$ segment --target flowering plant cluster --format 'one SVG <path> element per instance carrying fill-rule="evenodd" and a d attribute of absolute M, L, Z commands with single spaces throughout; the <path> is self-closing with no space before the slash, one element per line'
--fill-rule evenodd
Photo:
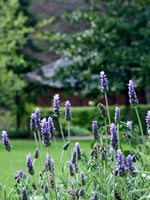
<path fill-rule="evenodd" d="M 145 170 L 136 153 L 133 149 L 128 136 L 133 134 L 132 121 L 121 122 L 121 112 L 119 107 L 115 108 L 113 121 L 110 117 L 107 96 L 108 90 L 109 90 L 107 77 L 103 71 L 100 74 L 100 88 L 105 97 L 106 105 L 99 103 L 98 108 L 104 121 L 104 131 L 102 131 L 95 119 L 91 122 L 91 126 L 93 137 L 93 141 L 91 141 L 91 150 L 89 155 L 83 153 L 79 142 L 76 142 L 73 148 L 71 148 L 70 131 L 70 125 L 72 117 L 71 108 L 71 103 L 68 101 L 65 102 L 65 115 L 66 123 L 68 123 L 68 137 L 64 138 L 63 130 L 61 124 L 60 99 L 58 94 L 55 95 L 53 101 L 53 107 L 54 115 L 58 120 L 63 140 L 62 153 L 58 155 L 61 175 L 56 174 L 55 169 L 55 160 L 51 156 L 51 143 L 54 142 L 56 149 L 56 154 L 59 154 L 55 134 L 55 126 L 52 116 L 45 118 L 41 118 L 40 109 L 36 108 L 35 112 L 31 114 L 30 123 L 30 128 L 34 136 L 36 147 L 35 151 L 33 155 L 33 160 L 31 153 L 26 156 L 26 162 L 27 174 L 21 170 L 19 170 L 14 177 L 15 183 L 10 192 L 9 193 L 9 199 L 13 199 L 28 200 L 33 199 L 46 200 L 50 199 L 63 200 L 92 200 L 131 199 L 147 199 L 150 194 L 150 190 L 149 186 L 150 180 L 143 178 L 142 174 L 150 173 Z M 144 153 L 148 152 L 145 146 L 145 138 L 137 108 L 138 101 L 134 87 L 133 81 L 130 80 L 128 86 L 129 101 L 132 106 L 133 104 L 139 123 L 139 130 L 140 134 L 136 136 L 142 139 L 141 146 Z M 6 130 L 2 132 L 2 141 L 6 149 L 10 154 L 11 147 Z M 127 136 L 129 151 L 125 153 L 122 147 L 122 136 L 124 130 L 126 136 Z M 147 111 L 146 115 L 147 135 L 150 133 L 150 111 Z M 37 163 L 37 159 L 39 161 L 40 169 L 38 173 L 34 170 Z M 64 160 L 64 153 L 67 157 L 67 160 Z M 123 131 L 120 129 L 123 125 Z M 5 199 L 8 199 L 4 193 Z M 44 153 L 46 148 L 46 154 Z"/>

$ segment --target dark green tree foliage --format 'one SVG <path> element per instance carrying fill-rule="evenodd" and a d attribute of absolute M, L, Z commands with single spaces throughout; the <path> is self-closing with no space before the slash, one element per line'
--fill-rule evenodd
<path fill-rule="evenodd" d="M 32 59 L 26 50 L 26 47 L 29 43 L 32 44 L 31 39 L 30 40 L 31 35 L 34 31 L 34 27 L 35 21 L 33 23 L 28 17 L 29 13 L 27 12 L 27 8 L 22 4 L 27 1 L 11 0 L 1 0 L 0 3 L 0 105 L 10 106 L 14 102 L 15 96 L 19 94 L 25 86 L 25 83 L 21 79 L 23 74 L 27 71 L 31 70 L 32 65 L 31 64 L 33 60 Z"/>
<path fill-rule="evenodd" d="M 66 57 L 77 62 L 73 69 L 72 67 L 59 74 L 65 85 L 69 84 L 67 79 L 70 75 L 76 80 L 75 85 L 79 85 L 79 88 L 83 90 L 84 95 L 93 94 L 97 93 L 96 89 L 97 87 L 98 78 L 96 74 L 103 70 L 108 74 L 108 78 L 110 81 L 112 91 L 124 91 L 129 79 L 134 79 L 138 85 L 138 88 L 144 89 L 146 85 L 150 83 L 150 6 L 149 1 L 143 0 L 110 0 L 106 1 L 102 0 L 91 3 L 89 10 L 78 10 L 64 16 L 68 20 L 74 24 L 84 24 L 85 28 L 81 31 L 79 30 L 73 34 L 61 33 L 62 32 L 50 33 L 44 37 L 51 42 L 51 50 L 57 51 L 55 52 L 62 57 Z"/>

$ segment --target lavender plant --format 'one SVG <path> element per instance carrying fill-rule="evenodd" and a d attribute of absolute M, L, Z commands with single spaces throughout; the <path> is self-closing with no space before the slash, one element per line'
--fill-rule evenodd
<path fill-rule="evenodd" d="M 59 94 L 55 95 L 53 101 L 53 110 L 54 114 L 58 119 L 63 138 L 62 151 L 62 158 L 57 160 L 60 162 L 60 168 L 59 175 L 55 169 L 54 160 L 51 156 L 52 138 L 55 138 L 55 125 L 51 116 L 41 119 L 40 108 L 36 108 L 34 113 L 31 114 L 30 127 L 34 136 L 36 149 L 33 153 L 34 160 L 31 160 L 32 152 L 26 156 L 26 163 L 27 173 L 25 174 L 21 169 L 16 173 L 14 178 L 15 182 L 15 187 L 12 187 L 8 195 L 4 189 L 0 190 L 1 199 L 15 199 L 25 200 L 36 199 L 77 200 L 102 200 L 123 199 L 127 200 L 136 199 L 148 199 L 150 192 L 150 178 L 149 180 L 150 173 L 143 165 L 144 160 L 139 156 L 141 152 L 135 151 L 133 147 L 127 142 L 126 146 L 127 150 L 124 150 L 124 148 L 118 149 L 123 140 L 119 136 L 119 131 L 125 132 L 125 136 L 131 135 L 134 131 L 131 121 L 123 122 L 120 121 L 120 108 L 116 106 L 114 121 L 110 123 L 109 111 L 107 98 L 108 88 L 108 82 L 105 73 L 101 71 L 100 75 L 101 91 L 104 93 L 106 102 L 106 107 L 100 103 L 99 106 L 100 111 L 104 120 L 105 130 L 106 137 L 101 138 L 103 141 L 101 143 L 99 132 L 98 121 L 94 120 L 92 122 L 92 129 L 93 139 L 92 143 L 88 145 L 91 150 L 90 154 L 82 151 L 79 142 L 75 142 L 73 149 L 72 146 L 73 142 L 70 142 L 70 125 L 72 117 L 71 108 L 71 103 L 68 101 L 65 102 L 65 115 L 64 119 L 69 123 L 68 128 L 68 141 L 65 140 L 60 121 L 61 115 Z M 130 104 L 134 105 L 137 114 L 136 105 L 139 103 L 134 89 L 133 81 L 129 81 L 128 90 Z M 6 130 L 2 131 L 2 141 L 5 148 L 10 153 L 11 147 Z M 147 131 L 149 134 L 150 126 L 150 110 L 146 114 L 146 121 Z M 36 171 L 36 165 L 40 160 L 40 170 Z M 56 154 L 60 153 L 60 148 L 56 148 Z M 144 136 L 141 127 L 140 129 L 143 138 Z M 106 120 L 108 115 L 108 125 Z M 130 140 L 128 136 L 126 140 Z M 57 144 L 56 140 L 53 141 Z M 70 154 L 68 148 L 70 148 Z M 145 143 L 142 144 L 144 147 Z"/>

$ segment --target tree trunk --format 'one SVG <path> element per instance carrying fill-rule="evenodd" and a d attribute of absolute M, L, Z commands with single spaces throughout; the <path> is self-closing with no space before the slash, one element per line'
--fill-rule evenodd
<path fill-rule="evenodd" d="M 145 87 L 145 91 L 146 103 L 149 104 L 150 104 L 150 85 L 148 85 Z"/>

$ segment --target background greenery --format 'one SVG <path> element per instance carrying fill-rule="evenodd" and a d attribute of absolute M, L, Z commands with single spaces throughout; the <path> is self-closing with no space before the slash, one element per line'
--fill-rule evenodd
<path fill-rule="evenodd" d="M 97 120 L 98 122 L 99 127 L 104 126 L 104 122 L 97 107 L 72 107 L 72 120 L 70 124 L 71 131 L 71 135 L 78 136 L 92 135 L 92 129 L 91 127 L 92 121 Z M 26 104 L 26 110 L 25 115 L 22 116 L 21 121 L 21 128 L 19 132 L 16 132 L 14 123 L 15 119 L 11 114 L 10 112 L 4 112 L 0 117 L 0 130 L 4 129 L 8 130 L 9 134 L 9 137 L 14 138 L 30 138 L 32 134 L 29 128 L 30 121 L 30 117 L 31 113 L 35 110 L 36 106 L 31 104 Z M 146 125 L 145 118 L 147 111 L 150 107 L 149 105 L 139 105 L 138 108 L 145 134 L 146 134 Z M 138 124 L 137 118 L 135 114 L 134 108 L 131 108 L 129 113 L 128 116 L 128 120 L 132 119 L 133 125 L 137 130 L 138 133 L 138 126 L 135 124 Z M 49 117 L 49 116 L 53 117 L 53 108 L 49 107 L 50 108 L 46 108 L 40 107 L 41 115 L 41 117 Z M 67 136 L 67 131 L 68 125 L 64 118 L 65 114 L 65 109 L 61 107 L 61 117 L 60 119 L 63 126 L 64 134 L 66 134 Z M 127 121 L 127 116 L 128 108 L 125 106 L 119 106 L 121 110 L 121 120 L 125 122 Z M 56 135 L 59 136 L 61 135 L 57 119 L 54 116 L 54 121 L 56 129 Z M 115 104 L 114 106 L 110 106 L 110 111 L 111 121 L 114 122 Z"/>
<path fill-rule="evenodd" d="M 67 12 L 62 15 L 62 22 L 65 20 L 69 22 L 71 27 L 80 27 L 72 33 L 59 29 L 59 31 L 54 29 L 51 31 L 46 31 L 42 30 L 41 39 L 44 39 L 50 46 L 50 50 L 57 53 L 58 56 L 65 57 L 74 61 L 74 65 L 69 68 L 61 70 L 56 76 L 63 82 L 64 86 L 71 90 L 77 90 L 80 96 L 98 95 L 97 81 L 99 77 L 99 73 L 102 69 L 107 73 L 109 81 L 112 86 L 110 89 L 112 93 L 119 93 L 124 91 L 129 80 L 134 79 L 136 87 L 138 84 L 138 89 L 144 91 L 146 95 L 146 101 L 150 103 L 150 89 L 149 85 L 150 81 L 150 75 L 146 72 L 150 71 L 150 25 L 149 21 L 150 15 L 150 5 L 148 0 L 130 0 L 132 1 L 124 0 L 107 0 L 109 1 L 101 0 L 97 1 L 91 0 L 93 1 L 86 1 L 88 5 L 86 8 L 82 7 L 72 12 Z M 71 82 L 68 81 L 70 74 L 74 80 L 75 85 L 71 88 Z M 53 24 L 55 24 L 55 20 Z"/>
<path fill-rule="evenodd" d="M 9 1 L 1 0 L 0 3 L 0 81 L 0 122 L 1 120 L 0 130 L 5 129 L 9 129 L 12 137 L 27 137 L 31 134 L 26 124 L 29 120 L 30 113 L 34 111 L 34 106 L 30 109 L 26 108 L 29 103 L 36 104 L 38 94 L 45 94 L 48 87 L 37 84 L 31 84 L 24 81 L 24 75 L 29 72 L 41 66 L 40 59 L 48 61 L 61 57 L 70 59 L 74 61 L 74 65 L 57 73 L 55 78 L 62 82 L 64 87 L 64 93 L 77 94 L 82 98 L 89 96 L 96 102 L 99 97 L 99 71 L 104 70 L 107 74 L 111 94 L 116 95 L 119 93 L 123 93 L 127 95 L 127 84 L 130 79 L 134 79 L 136 91 L 140 90 L 146 100 L 145 102 L 150 103 L 150 73 L 149 75 L 150 67 L 150 25 L 149 21 L 150 15 L 150 5 L 148 0 L 118 0 L 110 0 L 106 1 L 102 0 L 96 1 L 92 0 L 88 1 L 70 3 L 68 0 L 62 2 L 64 10 L 61 8 L 59 0 L 55 2 L 50 1 L 46 1 L 7 0 Z M 90 126 L 94 116 L 88 114 L 86 110 L 82 116 L 82 108 L 80 113 L 79 108 L 75 108 L 75 117 L 72 122 L 72 134 L 82 133 L 83 135 L 90 134 L 91 130 Z M 68 77 L 73 78 L 75 85 L 72 87 L 70 83 Z M 140 113 L 144 118 L 146 112 L 143 106 L 144 111 Z M 87 119 L 85 123 L 84 118 L 85 113 Z M 102 121 L 98 117 L 101 126 Z M 128 106 L 128 97 L 126 104 Z M 85 128 L 82 127 L 84 122 Z M 36 10 L 38 6 L 38 13 Z M 53 55 L 56 56 L 48 58 Z M 65 124 L 64 120 L 61 121 Z"/>

